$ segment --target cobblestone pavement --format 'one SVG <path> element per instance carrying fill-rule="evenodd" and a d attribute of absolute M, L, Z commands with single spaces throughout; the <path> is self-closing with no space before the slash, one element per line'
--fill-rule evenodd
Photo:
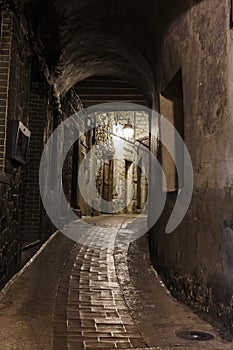
<path fill-rule="evenodd" d="M 87 237 L 86 242 L 87 246 L 76 246 L 72 254 L 71 259 L 62 277 L 63 281 L 60 285 L 62 295 L 66 287 L 66 300 L 63 300 L 63 308 L 59 297 L 56 310 L 53 350 L 66 349 L 76 350 L 113 349 L 145 349 L 153 345 L 158 349 L 231 349 L 230 345 L 221 341 L 213 327 L 196 316 L 187 308 L 173 299 L 149 265 L 148 243 L 146 239 L 141 239 L 129 246 L 126 239 L 140 231 L 141 227 L 131 223 L 135 217 L 121 216 L 103 216 L 96 218 L 90 218 L 86 221 L 93 225 L 90 233 L 84 232 Z M 200 330 L 214 334 L 215 338 L 214 342 L 199 342 L 194 343 L 177 337 L 176 332 L 182 330 Z M 107 248 L 98 248 L 89 247 L 90 243 L 98 240 Z"/>
<path fill-rule="evenodd" d="M 90 350 L 103 349 L 128 349 L 146 346 L 133 320 L 125 303 L 118 281 L 115 269 L 113 252 L 114 246 L 114 239 L 126 220 L 124 217 L 120 220 L 115 217 L 104 218 L 100 219 L 89 219 L 89 222 L 99 221 L 101 225 L 93 227 L 92 234 L 98 236 L 102 241 L 108 236 L 104 231 L 111 229 L 113 240 L 107 244 L 109 248 L 94 248 L 86 246 L 77 246 L 73 251 L 69 262 L 62 275 L 55 314 L 55 325 L 53 350 L 66 349 L 79 350 L 84 349 Z M 87 241 L 90 242 L 90 235 Z"/>
<path fill-rule="evenodd" d="M 135 228 L 130 223 L 134 217 L 120 216 L 104 216 L 86 219 L 93 224 L 87 242 L 97 236 L 101 240 L 117 238 L 115 242 L 121 242 L 117 247 L 111 242 L 103 248 L 98 248 L 76 244 L 59 233 L 54 236 L 34 259 L 17 276 L 0 294 L 0 350 L 94 350 L 102 349 L 173 350 L 177 349 L 184 350 L 233 350 L 233 344 L 221 340 L 216 329 L 193 313 L 190 309 L 181 304 L 170 295 L 149 263 L 148 254 L 148 242 L 146 236 L 129 245 L 123 244 L 124 236 L 128 237 L 134 233 Z M 214 334 L 215 340 L 201 342 L 185 340 L 177 337 L 176 332 L 182 330 L 197 330 Z"/>

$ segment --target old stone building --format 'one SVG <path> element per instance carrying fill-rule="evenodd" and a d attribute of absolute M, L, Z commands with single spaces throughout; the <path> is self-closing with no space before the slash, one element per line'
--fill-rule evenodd
<path fill-rule="evenodd" d="M 0 323 L 4 336 L 0 336 L 0 349 L 130 349 L 174 349 L 232 349 L 233 321 L 233 127 L 233 0 L 107 0 L 0 0 L 0 287 L 2 291 L 0 306 L 3 317 Z M 75 227 L 87 241 L 73 242 L 58 232 L 69 227 L 68 213 L 70 208 L 76 216 Z M 139 215 L 149 227 L 145 235 L 141 226 L 132 224 Z M 66 146 L 72 138 L 73 142 L 65 156 L 63 169 L 58 168 Z M 55 206 L 50 210 L 60 223 L 58 227 L 46 207 L 45 201 Z M 121 244 L 117 246 L 115 238 L 106 243 L 108 233 L 119 238 Z M 69 121 L 76 117 L 79 124 L 69 129 Z M 187 340 L 178 337 L 180 331 L 189 332 Z M 155 171 L 154 163 L 163 169 L 164 177 Z M 96 240 L 97 233 L 100 244 L 93 248 L 90 240 Z M 177 221 L 172 230 L 167 229 L 172 218 Z M 48 166 L 41 166 L 42 155 L 47 158 Z M 10 327 L 12 314 L 16 315 L 14 328 Z M 204 331 L 204 343 L 200 343 L 199 331 Z M 129 137 L 124 133 L 127 128 L 134 133 Z M 187 206 L 188 192 L 193 195 Z M 64 190 L 66 201 L 60 201 Z M 61 130 L 56 137 L 51 137 L 57 130 Z M 125 236 L 129 241 L 125 251 Z M 187 169 L 189 157 L 192 165 Z M 208 338 L 208 332 L 216 339 Z"/>
<path fill-rule="evenodd" d="M 97 178 L 98 184 L 98 188 L 102 198 L 109 202 L 113 202 L 113 211 L 117 213 L 129 213 L 134 214 L 145 206 L 147 197 L 147 182 L 145 174 L 141 170 L 135 163 L 140 164 L 141 159 L 135 159 L 139 155 L 133 152 L 134 147 L 139 148 L 141 144 L 145 146 L 149 139 L 148 115 L 143 112 L 126 112 L 122 111 L 117 113 L 96 113 L 96 141 L 97 155 L 95 168 L 98 168 L 98 158 L 102 159 L 109 155 L 112 159 L 106 159 L 104 166 L 99 168 L 99 174 Z M 124 140 L 124 126 L 128 123 L 134 125 L 135 133 L 130 140 Z M 99 210 L 104 212 L 104 209 L 99 206 Z M 92 164 L 95 162 L 95 159 L 90 159 Z M 93 165 L 89 165 L 90 170 Z M 122 208 L 120 211 L 116 208 Z M 136 144 L 132 141 L 136 140 Z M 147 163 L 150 163 L 148 158 Z M 103 151 L 100 149 L 103 147 Z M 140 140 L 142 139 L 144 143 Z"/>

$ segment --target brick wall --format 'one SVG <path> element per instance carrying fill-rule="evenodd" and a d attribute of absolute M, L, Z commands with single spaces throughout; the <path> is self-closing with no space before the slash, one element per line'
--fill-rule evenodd
<path fill-rule="evenodd" d="M 29 108 L 29 128 L 31 132 L 31 136 L 26 169 L 25 168 L 24 185 L 24 190 L 22 206 L 22 230 L 23 234 L 22 238 L 24 243 L 34 242 L 32 241 L 40 240 L 41 236 L 41 223 L 42 207 L 39 188 L 39 170 L 40 160 L 44 146 L 44 133 L 46 125 L 47 109 L 48 101 L 46 88 L 43 83 L 33 82 L 32 81 Z"/>
<path fill-rule="evenodd" d="M 39 163 L 44 144 L 47 140 L 53 127 L 54 103 L 51 90 L 45 82 L 42 74 L 38 77 L 33 74 L 31 69 L 33 53 L 31 47 L 27 25 L 23 17 L 18 13 L 17 15 L 0 1 L 0 289 L 22 265 L 22 248 L 25 242 L 31 242 L 37 239 L 44 241 L 54 229 L 45 214 L 41 204 L 39 190 Z M 32 133 L 26 167 L 11 159 L 8 149 L 11 139 L 10 129 L 8 128 L 10 120 L 19 120 L 29 128 Z M 32 250 L 29 254 L 28 258 L 36 251 Z"/>
<path fill-rule="evenodd" d="M 12 41 L 12 30 L 13 16 L 9 9 L 4 9 L 0 7 L 1 14 L 0 21 L 0 83 L 0 171 L 4 170 L 6 151 L 6 138 L 7 118 L 6 118 L 8 106 L 8 94 L 9 90 L 10 70 L 11 59 Z"/>
<path fill-rule="evenodd" d="M 13 45 L 14 23 L 13 15 L 9 9 L 4 7 L 0 5 L 1 22 L 0 36 L 1 40 L 0 41 L 0 289 L 18 269 L 20 266 L 21 254 L 21 245 L 19 224 L 20 220 L 20 197 L 21 175 L 21 169 L 10 166 L 8 160 L 6 163 L 7 151 L 7 121 L 9 113 L 9 106 L 12 104 L 9 98 L 10 94 L 11 74 L 11 66 L 13 59 Z"/>
<path fill-rule="evenodd" d="M 27 163 L 24 170 L 23 181 L 23 186 L 21 208 L 21 228 L 23 244 L 25 246 L 34 242 L 39 241 L 39 245 L 45 241 L 55 229 L 50 220 L 47 216 L 42 204 L 39 186 L 39 172 L 40 162 L 44 147 L 54 129 L 59 123 L 59 115 L 52 90 L 47 83 L 43 75 L 38 59 L 34 56 L 32 60 L 31 75 L 30 94 L 28 106 L 29 112 L 29 127 L 31 134 L 30 143 L 28 153 Z M 32 254 L 36 250 L 31 250 Z"/>

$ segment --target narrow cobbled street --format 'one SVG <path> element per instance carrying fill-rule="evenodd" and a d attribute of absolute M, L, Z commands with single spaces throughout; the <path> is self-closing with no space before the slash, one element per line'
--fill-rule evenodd
<path fill-rule="evenodd" d="M 220 339 L 217 329 L 201 319 L 188 308 L 176 301 L 168 292 L 149 263 L 148 245 L 146 236 L 127 246 L 109 246 L 109 248 L 95 248 L 88 246 L 76 244 L 61 234 L 57 232 L 33 259 L 6 287 L 1 294 L 0 312 L 1 316 L 0 321 L 1 332 L 0 339 L 0 349 L 34 350 L 45 349 L 62 350 L 134 349 L 232 349 L 232 345 Z M 133 216 L 105 216 L 87 219 L 93 226 L 93 234 L 100 234 L 103 240 L 105 230 L 113 230 L 115 234 L 121 230 L 121 234 L 133 234 L 130 226 Z M 195 330 L 211 333 L 215 339 L 208 341 L 185 340 L 177 336 L 177 332 L 185 330 Z"/>

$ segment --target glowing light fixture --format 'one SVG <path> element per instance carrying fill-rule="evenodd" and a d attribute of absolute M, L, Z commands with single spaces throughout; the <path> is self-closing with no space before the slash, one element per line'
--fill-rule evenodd
<path fill-rule="evenodd" d="M 134 134 L 134 129 L 131 123 L 130 124 L 130 120 L 128 118 L 128 122 L 125 124 L 123 129 L 124 137 L 128 140 L 132 138 Z"/>

